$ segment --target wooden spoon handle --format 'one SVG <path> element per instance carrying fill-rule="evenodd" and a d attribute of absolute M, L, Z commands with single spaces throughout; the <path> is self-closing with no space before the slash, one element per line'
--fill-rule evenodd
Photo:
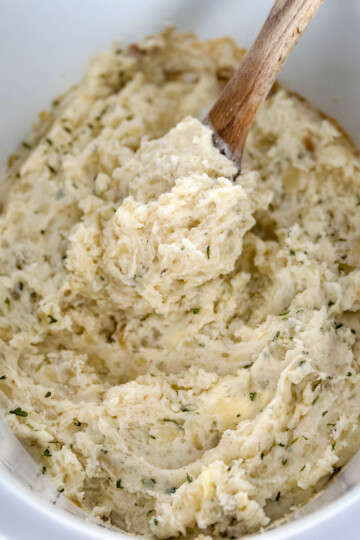
<path fill-rule="evenodd" d="M 254 43 L 247 53 L 239 67 L 226 86 L 204 121 L 214 132 L 214 144 L 240 168 L 244 144 L 251 124 L 260 105 L 266 97 L 276 79 L 281 67 L 291 52 L 303 32 L 320 6 L 323 0 L 276 0 L 263 26 Z"/>

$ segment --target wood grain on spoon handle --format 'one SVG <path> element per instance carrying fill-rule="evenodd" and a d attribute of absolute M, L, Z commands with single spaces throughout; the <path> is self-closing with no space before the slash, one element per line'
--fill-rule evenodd
<path fill-rule="evenodd" d="M 279 71 L 303 32 L 320 6 L 323 0 L 276 0 L 276 1 L 253 45 L 247 53 L 239 67 L 204 120 L 205 124 L 211 127 L 214 132 L 214 144 L 221 150 L 240 168 L 244 144 L 251 124 L 260 105 L 267 95 L 276 79 Z"/>

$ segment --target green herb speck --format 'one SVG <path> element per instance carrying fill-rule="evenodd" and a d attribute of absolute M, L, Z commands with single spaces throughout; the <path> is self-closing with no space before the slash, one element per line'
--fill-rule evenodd
<path fill-rule="evenodd" d="M 207 246 L 206 251 L 207 260 L 208 259 L 210 259 L 210 246 Z"/>
<path fill-rule="evenodd" d="M 50 448 L 48 448 L 44 450 L 43 455 L 43 456 L 47 457 L 51 457 L 52 455 L 49 449 Z"/>
<path fill-rule="evenodd" d="M 49 164 L 47 164 L 47 166 L 49 170 L 52 174 L 57 174 L 57 170 L 52 166 Z"/>
<path fill-rule="evenodd" d="M 276 496 L 275 499 L 276 502 L 279 502 L 281 494 L 281 492 L 279 491 Z"/>
<path fill-rule="evenodd" d="M 186 476 L 187 482 L 190 483 L 193 481 L 193 477 L 187 473 Z"/>
<path fill-rule="evenodd" d="M 41 471 L 43 475 L 46 473 L 47 468 L 44 466 L 42 467 L 42 471 Z"/>
<path fill-rule="evenodd" d="M 249 395 L 249 397 L 251 401 L 255 401 L 257 397 L 257 392 L 250 392 Z"/>
<path fill-rule="evenodd" d="M 200 308 L 195 308 L 192 310 L 193 314 L 198 314 L 200 312 Z"/>
<path fill-rule="evenodd" d="M 177 421 L 174 419 L 167 418 L 163 418 L 163 421 L 166 422 L 171 422 L 177 425 L 179 425 Z"/>
<path fill-rule="evenodd" d="M 25 411 L 20 408 L 22 407 L 18 407 L 13 410 L 9 411 L 11 415 L 12 414 L 16 414 L 14 415 L 22 417 L 27 417 L 28 415 L 29 414 Z"/>
<path fill-rule="evenodd" d="M 323 417 L 328 413 L 327 409 L 326 411 L 322 412 L 322 417 Z"/>
<path fill-rule="evenodd" d="M 5 304 L 9 306 L 11 302 L 9 297 L 6 297 L 4 301 Z"/>
<path fill-rule="evenodd" d="M 51 396 L 51 391 L 48 391 L 45 395 L 44 397 L 47 398 Z"/>
<path fill-rule="evenodd" d="M 121 479 L 118 479 L 116 482 L 116 488 L 119 489 L 123 489 L 122 483 Z"/>
<path fill-rule="evenodd" d="M 244 367 L 243 365 L 243 369 L 250 369 L 254 363 L 255 362 L 250 362 L 252 363 L 246 364 Z"/>
<path fill-rule="evenodd" d="M 306 467 L 305 463 L 302 468 L 301 467 L 300 472 L 302 472 Z"/>
<path fill-rule="evenodd" d="M 156 485 L 156 480 L 152 478 L 145 478 L 143 481 L 143 483 L 146 487 L 150 489 L 154 489 L 155 483 Z"/>
<path fill-rule="evenodd" d="M 49 320 L 49 324 L 53 324 L 58 322 L 58 320 L 51 315 L 48 315 Z"/>

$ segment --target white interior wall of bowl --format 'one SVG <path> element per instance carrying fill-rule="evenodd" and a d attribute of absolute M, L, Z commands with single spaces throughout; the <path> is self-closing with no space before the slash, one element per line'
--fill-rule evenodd
<path fill-rule="evenodd" d="M 129 42 L 149 33 L 157 32 L 170 23 L 182 30 L 195 30 L 201 38 L 231 35 L 242 46 L 249 46 L 254 38 L 272 4 L 272 0 L 0 0 L 0 169 L 4 169 L 7 157 L 27 135 L 40 110 L 48 109 L 52 99 L 80 79 L 83 69 L 93 54 L 108 47 L 111 40 L 120 39 Z M 358 145 L 360 144 L 360 34 L 360 0 L 325 0 L 323 7 L 303 37 L 281 74 L 280 80 L 303 95 L 342 124 Z M 351 535 L 356 522 L 360 527 L 360 514 L 356 509 L 360 499 L 360 457 L 359 453 L 344 473 L 319 499 L 300 512 L 301 516 L 313 509 L 326 506 L 323 510 L 279 530 L 268 533 L 265 538 L 288 538 L 304 540 L 315 536 L 351 540 L 358 537 Z M 14 482 L 10 491 L 6 492 L 6 483 L 0 473 L 0 502 L 3 516 L 8 508 L 9 516 L 18 511 L 16 500 L 21 491 Z M 12 540 L 25 538 L 21 534 L 34 515 L 30 505 L 25 513 L 25 494 L 22 498 L 22 523 L 13 522 L 10 527 Z M 343 493 L 347 493 L 340 502 L 327 508 L 327 504 Z M 52 510 L 42 516 L 42 520 L 57 513 Z M 36 540 L 42 540 L 41 530 L 36 531 Z M 76 539 L 83 538 L 77 528 Z M 84 538 L 89 538 L 86 532 L 84 525 Z M 3 525 L 11 522 L 1 519 Z M 68 522 L 68 532 L 73 526 Z M 322 525 L 326 517 L 327 527 Z"/>

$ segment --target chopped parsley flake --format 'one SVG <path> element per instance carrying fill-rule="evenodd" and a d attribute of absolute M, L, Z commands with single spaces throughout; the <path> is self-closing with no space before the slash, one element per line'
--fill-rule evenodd
<path fill-rule="evenodd" d="M 31 149 L 32 147 L 29 143 L 25 142 L 22 142 L 22 146 L 27 149 Z"/>
<path fill-rule="evenodd" d="M 101 449 L 101 451 L 103 454 L 107 454 L 109 451 L 105 449 Z"/>
<path fill-rule="evenodd" d="M 344 325 L 341 323 L 337 324 L 335 324 L 335 329 L 338 329 L 342 327 Z"/>
<path fill-rule="evenodd" d="M 52 166 L 49 164 L 47 164 L 47 166 L 49 170 L 52 174 L 57 174 L 57 170 Z"/>
<path fill-rule="evenodd" d="M 298 438 L 294 438 L 296 439 L 293 439 L 290 443 L 286 445 L 286 448 L 289 448 L 290 447 L 298 441 Z"/>
<path fill-rule="evenodd" d="M 42 471 L 41 471 L 43 475 L 46 473 L 47 468 L 44 466 L 42 467 Z"/>
<path fill-rule="evenodd" d="M 250 392 L 249 395 L 249 397 L 251 401 L 255 401 L 257 397 L 257 392 Z"/>
<path fill-rule="evenodd" d="M 301 367 L 306 361 L 305 360 L 301 360 L 300 362 L 299 360 L 298 367 Z"/>
<path fill-rule="evenodd" d="M 193 481 L 193 477 L 187 473 L 186 475 L 186 479 L 188 483 L 191 483 Z"/>
<path fill-rule="evenodd" d="M 318 396 L 312 401 L 312 405 L 314 405 L 317 401 L 319 398 L 319 396 Z"/>
<path fill-rule="evenodd" d="M 356 334 L 356 330 L 352 328 L 350 329 L 352 334 Z"/>
<path fill-rule="evenodd" d="M 193 314 L 198 314 L 200 312 L 200 308 L 195 308 L 192 310 Z"/>
<path fill-rule="evenodd" d="M 334 451 L 336 444 L 336 442 L 335 442 L 333 443 L 332 443 L 331 447 L 332 451 Z"/>
<path fill-rule="evenodd" d="M 328 301 L 328 306 L 330 307 L 335 304 L 335 302 L 331 300 Z"/>
<path fill-rule="evenodd" d="M 166 422 L 171 422 L 177 425 L 179 425 L 177 421 L 174 419 L 167 418 L 163 418 L 163 421 Z"/>
<path fill-rule="evenodd" d="M 122 483 L 121 479 L 118 479 L 116 482 L 116 488 L 119 489 L 123 489 Z"/>
<path fill-rule="evenodd" d="M 156 480 L 152 478 L 145 478 L 143 481 L 143 483 L 146 487 L 150 489 L 154 489 L 155 483 L 156 485 Z"/>
<path fill-rule="evenodd" d="M 43 456 L 47 457 L 51 457 L 52 455 L 48 447 L 43 453 Z"/>
<path fill-rule="evenodd" d="M 305 463 L 302 468 L 301 467 L 300 472 L 302 472 L 306 467 Z"/>
<path fill-rule="evenodd" d="M 10 414 L 15 414 L 17 416 L 23 417 L 27 417 L 28 415 L 29 414 L 25 411 L 20 408 L 22 407 L 18 407 L 13 410 L 10 411 Z"/>
<path fill-rule="evenodd" d="M 290 248 L 289 253 L 291 256 L 295 256 L 295 251 L 291 249 Z"/>
<path fill-rule="evenodd" d="M 51 315 L 48 315 L 49 320 L 49 324 L 53 324 L 58 322 L 58 320 Z"/>
<path fill-rule="evenodd" d="M 243 369 L 250 369 L 254 363 L 255 362 L 250 362 L 252 363 L 246 364 L 244 367 L 243 365 Z"/>
<path fill-rule="evenodd" d="M 281 492 L 279 491 L 276 496 L 275 499 L 276 502 L 279 502 L 281 494 Z"/>
<path fill-rule="evenodd" d="M 277 340 L 280 335 L 280 331 L 277 331 L 275 335 L 272 340 L 273 342 Z"/>
<path fill-rule="evenodd" d="M 150 434 L 149 436 L 150 438 L 155 440 L 156 438 L 156 437 Z"/>
<path fill-rule="evenodd" d="M 287 464 L 288 460 L 289 459 L 282 459 L 282 465 L 285 466 Z"/>
<path fill-rule="evenodd" d="M 322 412 L 322 417 L 323 417 L 328 413 L 327 409 L 326 411 Z"/>
<path fill-rule="evenodd" d="M 52 146 L 53 145 L 53 141 L 49 138 L 45 138 L 45 141 L 50 145 L 48 146 Z"/>
<path fill-rule="evenodd" d="M 347 377 L 353 376 L 352 375 L 352 373 L 350 371 L 347 373 Z"/>
<path fill-rule="evenodd" d="M 280 448 L 281 447 L 285 447 L 285 444 L 281 443 L 279 443 Z"/>
<path fill-rule="evenodd" d="M 264 456 L 264 452 L 261 452 L 260 457 L 261 460 L 263 460 Z"/>
<path fill-rule="evenodd" d="M 210 259 L 210 246 L 207 246 L 206 251 L 207 260 L 208 259 Z"/>
<path fill-rule="evenodd" d="M 44 397 L 47 398 L 51 396 L 51 391 L 48 391 L 45 395 Z"/>
<path fill-rule="evenodd" d="M 9 306 L 11 302 L 9 297 L 6 297 L 4 301 L 5 304 Z"/>
<path fill-rule="evenodd" d="M 279 313 L 278 317 L 279 316 L 284 316 L 288 314 L 289 314 L 290 310 L 288 309 L 284 310 L 283 312 Z"/>
<path fill-rule="evenodd" d="M 0 377 L 0 380 L 5 380 L 6 378 L 6 376 L 4 375 Z"/>
<path fill-rule="evenodd" d="M 153 521 L 154 525 L 156 525 L 157 526 L 159 522 L 158 521 L 155 517 Z"/>

